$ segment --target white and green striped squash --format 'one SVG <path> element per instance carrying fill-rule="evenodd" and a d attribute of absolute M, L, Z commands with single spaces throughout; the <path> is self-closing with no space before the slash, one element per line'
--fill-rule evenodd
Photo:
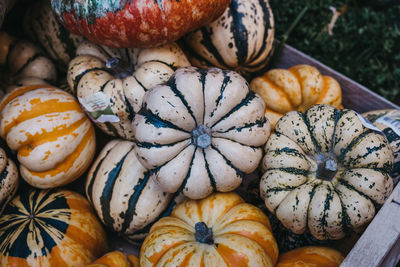
<path fill-rule="evenodd" d="M 352 229 L 356 231 L 367 225 L 375 215 L 377 205 L 382 205 L 393 190 L 393 179 L 389 176 L 393 165 L 393 153 L 384 136 L 375 131 L 365 127 L 357 113 L 348 109 L 339 110 L 327 105 L 316 105 L 307 110 L 304 114 L 296 111 L 289 112 L 279 120 L 271 136 L 265 146 L 265 155 L 262 162 L 263 175 L 260 184 L 260 193 L 265 202 L 266 206 L 282 223 L 285 227 L 297 234 L 303 233 L 308 229 L 311 234 L 318 239 L 341 239 Z"/>
<path fill-rule="evenodd" d="M 69 61 L 74 58 L 76 49 L 80 42 L 82 42 L 84 38 L 80 36 L 73 34 L 68 31 L 59 23 L 52 10 L 49 0 L 40 0 L 38 1 L 31 1 L 33 2 L 28 12 L 26 12 L 24 19 L 24 32 L 34 41 L 40 44 L 53 61 L 59 70 L 65 73 L 68 68 Z"/>
<path fill-rule="evenodd" d="M 272 11 L 268 0 L 232 0 L 229 6 L 221 17 L 209 25 L 188 34 L 183 38 L 183 43 L 188 50 L 188 54 L 193 65 L 199 67 L 206 67 L 213 66 L 224 69 L 231 69 L 245 75 L 262 70 L 268 62 L 272 54 L 274 38 L 274 20 Z"/>
<path fill-rule="evenodd" d="M 14 162 L 9 158 L 4 150 L 0 147 L 0 216 L 8 202 L 12 199 L 16 192 L 18 188 L 19 182 L 19 176 L 17 168 Z"/>
<path fill-rule="evenodd" d="M 139 49 L 124 49 L 110 48 L 93 44 L 87 41 L 83 41 L 76 51 L 77 56 L 70 63 L 67 77 L 69 86 L 77 95 L 80 102 L 91 119 L 107 134 L 129 140 L 133 140 L 134 136 L 132 132 L 131 122 L 135 114 L 140 109 L 145 92 L 157 85 L 167 81 L 177 68 L 191 65 L 184 53 L 176 43 L 170 43 L 157 48 Z"/>
<path fill-rule="evenodd" d="M 165 193 L 155 182 L 151 177 L 151 173 L 141 165 L 136 156 L 134 150 L 134 143 L 130 141 L 118 140 L 112 140 L 102 150 L 92 166 L 89 172 L 86 184 L 86 193 L 89 200 L 92 204 L 98 216 L 104 225 L 123 236 L 132 242 L 137 242 L 145 238 L 153 222 L 164 216 L 169 215 L 175 204 L 184 199 L 181 197 L 174 198 L 173 194 Z"/>
<path fill-rule="evenodd" d="M 62 267 L 69 266 L 73 267 L 80 266 L 85 266 L 104 254 L 108 249 L 108 245 L 105 232 L 85 197 L 75 192 L 64 190 L 36 190 L 32 189 L 19 192 L 6 207 L 3 214 L 0 218 L 0 266 L 37 266 Z"/>
<path fill-rule="evenodd" d="M 262 157 L 262 147 L 268 139 L 270 129 L 270 125 L 264 114 L 265 105 L 262 99 L 250 90 L 247 81 L 234 71 L 225 71 L 216 68 L 200 69 L 192 67 L 178 69 L 166 84 L 154 88 L 146 94 L 142 109 L 136 114 L 133 124 L 137 145 L 135 149 L 139 159 L 146 168 L 154 170 L 157 183 L 168 193 L 181 192 L 186 196 L 193 199 L 198 199 L 206 197 L 214 191 L 226 192 L 231 191 L 238 187 L 242 181 L 244 174 L 253 172 L 257 167 Z"/>
<path fill-rule="evenodd" d="M 400 177 L 400 110 L 394 109 L 385 109 L 381 110 L 376 110 L 364 113 L 361 115 L 370 121 L 375 125 L 383 132 L 387 139 L 394 153 L 394 161 L 393 170 L 391 175 L 394 180 L 395 184 L 399 181 Z"/>

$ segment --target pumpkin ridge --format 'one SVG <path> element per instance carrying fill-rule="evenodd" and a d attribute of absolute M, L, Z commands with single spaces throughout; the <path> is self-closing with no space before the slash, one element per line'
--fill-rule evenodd
<path fill-rule="evenodd" d="M 179 193 L 183 192 L 184 189 L 190 176 L 191 171 L 193 163 L 198 147 L 196 145 L 196 147 L 193 153 L 192 158 L 190 162 L 188 170 L 186 176 L 183 180 L 180 187 L 178 188 L 177 192 Z M 168 164 L 168 161 L 167 162 Z"/>
<path fill-rule="evenodd" d="M 204 27 L 200 29 L 202 38 L 200 42 L 212 56 L 216 60 L 218 65 L 225 67 L 223 68 L 228 68 L 228 67 L 218 50 L 213 43 L 211 37 L 214 33 L 212 31 L 212 27 L 210 27 L 207 31 L 207 27 Z M 200 60 L 203 60 L 202 56 L 201 58 L 200 56 Z M 193 51 L 195 49 L 189 49 Z M 216 65 L 214 64 L 209 64 L 212 65 Z"/>
<path fill-rule="evenodd" d="M 13 73 L 14 76 L 17 76 L 31 63 L 33 62 L 38 58 L 43 56 L 37 52 L 38 53 L 36 53 L 26 60 L 24 64 L 18 69 L 14 72 Z"/>
<path fill-rule="evenodd" d="M 373 130 L 367 129 L 366 130 L 355 138 L 347 145 L 345 149 L 343 149 L 340 151 L 340 155 L 337 157 L 340 162 L 343 162 L 344 158 L 348 152 L 350 152 L 353 148 L 353 146 L 357 145 L 364 137 L 371 133 L 373 133 Z"/>
<path fill-rule="evenodd" d="M 233 126 L 223 131 L 217 130 L 214 131 L 214 132 L 223 134 L 234 130 L 240 132 L 244 129 L 251 128 L 254 126 L 257 126 L 261 128 L 267 123 L 267 119 L 266 117 L 262 117 L 262 118 L 250 123 L 246 123 L 242 126 Z"/>
<path fill-rule="evenodd" d="M 357 192 L 358 194 L 366 199 L 371 201 L 373 204 L 376 209 L 379 205 L 375 200 L 371 198 L 367 195 L 364 193 L 360 191 L 355 187 L 348 183 L 348 182 L 341 178 L 339 178 L 338 181 L 338 183 L 353 191 Z M 338 194 L 340 194 L 339 191 Z"/>
<path fill-rule="evenodd" d="M 79 83 L 81 79 L 82 79 L 84 75 L 93 71 L 103 71 L 111 75 L 113 74 L 106 68 L 104 67 L 96 67 L 94 68 L 89 68 L 85 70 L 76 76 L 75 77 L 73 81 L 74 86 L 74 90 L 72 90 L 76 93 L 78 90 Z"/>
<path fill-rule="evenodd" d="M 310 193 L 309 192 L 310 198 L 306 211 L 306 215 L 305 219 L 306 217 L 305 223 L 306 221 L 305 229 L 308 229 L 308 221 L 307 217 L 308 218 L 310 206 L 313 198 L 314 197 L 316 188 L 322 184 L 320 183 L 315 183 L 313 186 L 313 187 Z M 278 208 L 280 206 L 279 204 Z M 276 212 L 276 209 L 275 210 Z"/>
<path fill-rule="evenodd" d="M 231 81 L 230 76 L 226 75 L 229 73 L 227 71 L 223 70 L 222 72 L 224 77 L 223 81 L 220 87 L 220 93 L 218 97 L 215 102 L 216 102 L 215 109 L 211 112 L 210 113 L 210 117 L 213 117 L 214 113 L 218 108 L 218 104 L 219 104 L 223 96 L 224 90 L 225 92 L 226 87 L 230 81 Z"/>
<path fill-rule="evenodd" d="M 147 148 L 158 148 L 167 147 L 171 147 L 177 144 L 185 141 L 191 138 L 192 137 L 188 137 L 188 138 L 174 142 L 165 144 L 152 143 L 148 142 L 143 142 L 137 141 L 136 144 L 138 147 Z M 187 146 L 180 150 L 183 151 Z M 190 144 L 187 145 L 191 145 L 191 142 Z M 179 151 L 178 155 L 180 153 Z M 174 159 L 176 157 L 175 155 Z"/>
<path fill-rule="evenodd" d="M 214 177 L 209 168 L 209 166 L 204 149 L 202 149 L 203 157 L 204 157 L 206 170 L 210 181 L 210 183 L 214 191 L 218 190 L 217 189 L 216 182 Z"/>
<path fill-rule="evenodd" d="M 144 105 L 141 109 L 138 114 L 142 115 L 145 119 L 145 123 L 148 123 L 154 125 L 154 127 L 159 128 L 169 128 L 185 132 L 190 134 L 191 133 L 187 131 L 166 120 L 164 120 L 157 115 L 152 112 L 151 110 L 147 109 L 146 105 Z"/>
<path fill-rule="evenodd" d="M 334 191 L 329 187 L 331 186 L 326 186 L 329 192 L 325 199 L 324 208 L 324 213 L 321 219 L 321 223 L 324 239 L 325 237 L 325 240 L 328 235 L 327 231 L 326 230 L 327 223 L 326 220 L 327 211 L 328 209 L 329 211 L 330 203 L 333 198 Z"/>
<path fill-rule="evenodd" d="M 220 154 L 227 164 L 229 166 L 234 170 L 235 170 L 236 173 L 242 180 L 244 176 L 244 173 L 233 165 L 231 161 L 227 159 L 223 153 L 222 153 L 212 144 L 211 143 L 211 148 L 218 152 Z"/>
<path fill-rule="evenodd" d="M 268 168 L 267 171 L 273 170 L 277 170 L 290 173 L 295 173 L 293 174 L 307 176 L 311 173 L 311 171 L 297 168 L 291 167 L 275 167 L 271 168 Z"/>
<path fill-rule="evenodd" d="M 237 10 L 240 4 L 236 1 L 238 0 L 234 0 L 229 4 L 227 17 L 228 16 L 229 18 L 229 14 L 232 18 L 232 22 L 230 30 L 231 30 L 237 51 L 236 53 L 237 59 L 237 64 L 240 65 L 246 63 L 248 55 L 248 33 L 246 28 L 243 24 L 242 19 L 244 15 Z"/>
<path fill-rule="evenodd" d="M 304 122 L 307 127 L 307 129 L 310 135 L 310 137 L 315 147 L 317 155 L 321 153 L 321 149 L 320 145 L 316 140 L 314 135 L 310 128 L 311 127 L 310 123 L 307 118 L 306 114 L 300 112 L 301 117 L 304 121 Z"/>

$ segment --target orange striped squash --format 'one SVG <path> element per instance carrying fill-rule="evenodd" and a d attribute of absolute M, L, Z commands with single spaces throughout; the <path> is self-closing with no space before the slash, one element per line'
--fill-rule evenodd
<path fill-rule="evenodd" d="M 120 251 L 116 250 L 117 251 L 112 251 L 104 255 L 98 259 L 93 262 L 93 263 L 86 266 L 87 267 L 139 267 L 139 260 L 137 256 L 133 255 L 127 255 Z"/>
<path fill-rule="evenodd" d="M 106 234 L 91 208 L 89 203 L 84 197 L 77 193 L 65 190 L 43 190 L 33 189 L 18 195 L 9 203 L 0 219 L 0 266 L 55 266 L 59 267 L 70 266 L 78 267 L 87 265 L 107 251 L 107 245 Z"/>
<path fill-rule="evenodd" d="M 342 101 L 342 94 L 340 85 L 335 79 L 329 76 L 324 76 L 313 66 L 303 64 L 294 66 L 288 69 L 272 69 L 261 76 L 253 79 L 250 84 L 250 89 L 260 95 L 266 104 L 266 111 L 265 113 L 271 124 L 271 130 L 275 127 L 276 122 L 289 111 L 296 110 L 304 112 L 313 105 L 318 104 L 325 104 L 330 105 L 336 108 L 340 108 Z"/>
<path fill-rule="evenodd" d="M 68 93 L 49 85 L 29 85 L 15 88 L 0 101 L 0 136 L 5 139 L 10 149 L 18 151 L 18 159 L 20 163 L 20 174 L 32 186 L 40 188 L 50 188 L 67 184 L 79 177 L 89 166 L 94 155 L 95 147 L 95 134 L 93 126 L 82 110 L 77 100 Z"/>
<path fill-rule="evenodd" d="M 261 210 L 254 206 L 246 203 L 235 193 L 215 193 L 204 199 L 187 201 L 176 206 L 169 217 L 164 217 L 153 225 L 141 248 L 140 255 L 140 266 L 203 266 L 207 267 L 216 266 L 220 267 L 231 266 L 274 266 L 278 257 L 278 248 L 274 237 L 271 232 L 271 226 L 267 217 Z"/>
<path fill-rule="evenodd" d="M 306 246 L 308 247 L 303 247 L 293 250 L 287 252 L 281 255 L 280 256 L 276 267 L 339 267 L 344 258 L 341 253 L 331 248 L 318 246 Z"/>

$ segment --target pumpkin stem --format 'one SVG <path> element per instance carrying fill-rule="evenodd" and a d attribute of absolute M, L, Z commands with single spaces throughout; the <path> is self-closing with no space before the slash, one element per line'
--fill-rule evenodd
<path fill-rule="evenodd" d="M 201 243 L 208 244 L 210 245 L 214 243 L 212 229 L 207 227 L 207 225 L 203 222 L 197 222 L 195 225 L 195 231 L 196 229 L 195 236 L 196 240 Z"/>
<path fill-rule="evenodd" d="M 106 62 L 106 66 L 116 78 L 123 79 L 127 77 L 132 75 L 133 71 L 132 66 L 131 66 L 127 63 L 119 58 L 114 57 L 110 57 Z"/>
<path fill-rule="evenodd" d="M 208 147 L 211 143 L 211 129 L 203 125 L 201 125 L 192 131 L 192 140 L 193 144 L 204 149 Z"/>
<path fill-rule="evenodd" d="M 323 180 L 330 181 L 334 178 L 338 170 L 338 166 L 335 160 L 324 156 L 322 159 L 318 161 L 317 171 L 316 173 L 316 177 Z"/>

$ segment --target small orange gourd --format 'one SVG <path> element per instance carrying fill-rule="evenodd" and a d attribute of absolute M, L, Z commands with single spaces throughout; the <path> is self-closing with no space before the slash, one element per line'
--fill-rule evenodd
<path fill-rule="evenodd" d="M 280 255 L 278 262 L 276 267 L 339 267 L 344 258 L 343 255 L 339 252 L 331 248 L 319 246 L 307 246 L 292 250 Z"/>
<path fill-rule="evenodd" d="M 108 253 L 99 258 L 92 263 L 86 266 L 87 267 L 139 267 L 139 260 L 137 256 L 133 255 L 127 255 L 120 251 L 116 250 Z"/>

